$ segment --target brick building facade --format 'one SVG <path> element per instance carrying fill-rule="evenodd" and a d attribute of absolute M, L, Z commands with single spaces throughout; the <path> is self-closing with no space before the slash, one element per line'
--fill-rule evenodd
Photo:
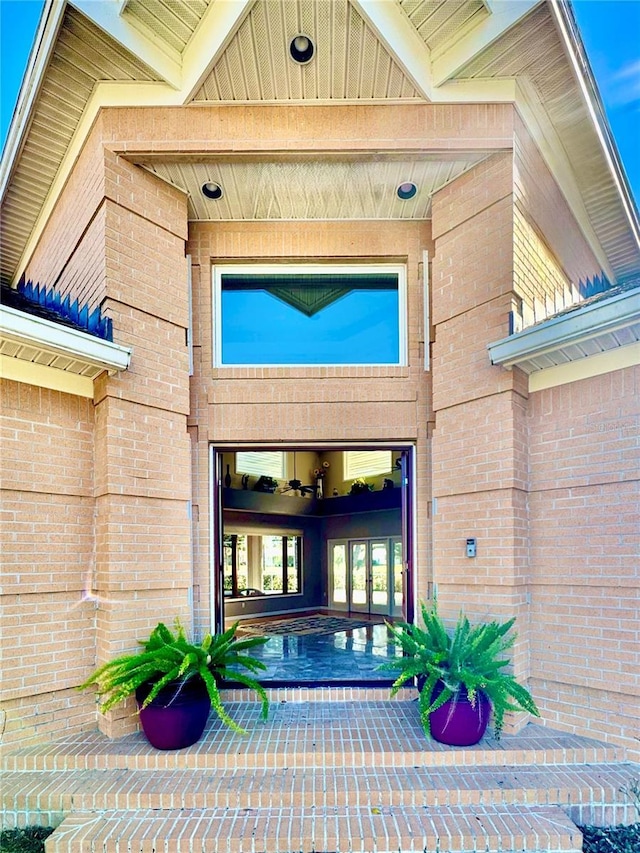
<path fill-rule="evenodd" d="M 129 648 L 157 622 L 178 616 L 199 636 L 210 628 L 221 605 L 214 578 L 216 477 L 211 456 L 242 447 L 331 452 L 343 447 L 404 447 L 412 459 L 411 601 L 438 596 L 443 611 L 517 618 L 516 674 L 530 685 L 546 725 L 619 742 L 637 757 L 638 623 L 640 324 L 638 218 L 622 178 L 609 164 L 571 67 L 580 45 L 565 4 L 527 3 L 490 39 L 491 15 L 481 3 L 466 2 L 468 18 L 452 21 L 447 35 L 422 29 L 399 4 L 304 2 L 318 17 L 296 22 L 317 44 L 317 62 L 298 68 L 273 34 L 270 72 L 246 38 L 272 15 L 264 1 L 210 5 L 179 46 L 168 43 L 158 22 L 159 50 L 126 3 L 119 25 L 85 2 L 46 5 L 39 44 L 3 160 L 3 282 L 33 281 L 107 314 L 113 322 L 113 353 L 127 353 L 127 367 L 81 353 L 64 361 L 67 343 L 19 335 L 15 314 L 4 308 L 2 333 L 3 719 L 5 744 L 13 746 L 96 726 L 95 700 L 74 690 L 97 664 Z M 229 366 L 218 361 L 212 266 L 229 263 L 396 263 L 406 268 L 406 354 L 396 364 Z M 72 127 L 64 144 L 52 145 L 54 165 L 27 186 L 32 163 L 47 159 L 41 147 L 42 118 L 53 114 L 58 98 Z M 513 71 L 514 41 L 547 38 L 558 67 L 546 71 L 521 53 Z M 63 64 L 70 50 L 76 61 L 101 55 L 98 71 L 82 68 L 86 99 Z M 224 210 L 199 197 L 203 176 L 224 186 Z M 128 708 L 98 721 L 114 737 L 132 726 Z M 417 201 L 398 202 L 395 186 L 410 177 L 418 188 Z M 578 116 L 545 95 L 559 79 Z M 539 352 L 526 343 L 533 329 L 545 339 Z M 477 539 L 477 557 L 466 557 L 466 538 Z M 328 605 L 325 574 L 315 605 Z M 381 8 L 394 19 L 391 34 L 384 31 Z M 332 35 L 332 60 L 322 49 Z M 281 1 L 285 21 L 294 4 Z"/>

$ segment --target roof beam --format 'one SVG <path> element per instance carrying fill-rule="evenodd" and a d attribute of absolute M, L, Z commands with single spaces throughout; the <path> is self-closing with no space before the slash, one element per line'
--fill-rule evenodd
<path fill-rule="evenodd" d="M 183 103 L 188 103 L 194 96 L 219 59 L 253 4 L 255 0 L 212 0 L 198 25 L 183 54 Z"/>
<path fill-rule="evenodd" d="M 432 61 L 432 86 L 437 87 L 450 80 L 466 65 L 516 24 L 534 8 L 545 0 L 493 0 L 489 5 L 491 14 L 471 29 L 469 33 L 452 44 L 452 46 Z"/>
<path fill-rule="evenodd" d="M 431 71 L 431 53 L 408 17 L 403 13 L 394 0 L 351 0 L 352 4 L 366 21 L 379 39 L 425 99 L 432 101 L 433 85 Z"/>
<path fill-rule="evenodd" d="M 162 46 L 154 39 L 151 30 L 147 36 L 139 27 L 132 26 L 121 13 L 122 7 L 117 3 L 113 3 L 108 0 L 68 0 L 73 6 L 96 25 L 143 62 L 155 73 L 175 89 L 182 88 L 182 66 L 180 54 L 162 41 Z"/>

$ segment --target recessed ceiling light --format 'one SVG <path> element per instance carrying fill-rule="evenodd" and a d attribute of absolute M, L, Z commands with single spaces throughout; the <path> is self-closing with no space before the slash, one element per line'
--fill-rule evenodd
<path fill-rule="evenodd" d="M 407 200 L 413 198 L 416 194 L 418 189 L 416 184 L 410 181 L 401 183 L 397 188 L 397 193 L 398 197 L 402 200 Z"/>
<path fill-rule="evenodd" d="M 215 182 L 207 182 L 202 185 L 201 190 L 204 196 L 208 198 L 213 200 L 217 200 L 223 197 L 223 191 L 222 186 Z"/>
<path fill-rule="evenodd" d="M 312 58 L 315 51 L 314 43 L 310 37 L 301 33 L 293 37 L 290 43 L 289 50 L 291 56 L 294 61 L 300 64 L 307 64 Z"/>

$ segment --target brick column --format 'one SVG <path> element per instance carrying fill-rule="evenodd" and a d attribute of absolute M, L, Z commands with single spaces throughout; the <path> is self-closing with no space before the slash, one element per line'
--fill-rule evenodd
<path fill-rule="evenodd" d="M 433 435 L 433 495 L 436 503 L 433 519 L 434 577 L 443 614 L 454 617 L 461 608 L 472 618 L 517 616 L 520 640 L 513 657 L 517 676 L 527 675 L 527 595 L 528 591 L 526 383 L 522 374 L 491 366 L 486 348 L 487 342 L 506 336 L 513 295 L 513 172 L 511 154 L 499 154 L 481 164 L 438 193 L 433 201 L 433 231 L 436 247 L 432 276 L 435 341 L 433 352 L 433 403 L 436 425 Z M 466 537 L 477 538 L 477 557 L 466 557 Z"/>
<path fill-rule="evenodd" d="M 186 422 L 189 406 L 189 375 L 185 331 L 188 321 L 188 292 L 185 250 L 187 215 L 185 196 L 143 170 L 105 152 L 106 185 L 104 206 L 106 273 L 106 306 L 113 319 L 115 341 L 133 347 L 130 370 L 118 376 L 103 378 L 96 386 L 96 538 L 97 664 L 136 648 L 136 640 L 146 637 L 159 620 L 171 624 L 177 615 L 191 628 L 190 447 Z M 102 730 L 113 737 L 132 729 L 137 723 L 132 703 L 99 720 Z"/>

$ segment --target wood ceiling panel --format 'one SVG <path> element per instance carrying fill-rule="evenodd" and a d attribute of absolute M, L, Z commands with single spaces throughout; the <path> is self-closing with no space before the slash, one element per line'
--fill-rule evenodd
<path fill-rule="evenodd" d="M 233 102 L 421 99 L 418 92 L 357 11 L 347 0 L 317 3 L 312 0 L 257 0 L 213 70 L 195 96 L 194 101 L 229 101 Z M 293 61 L 288 53 L 291 38 L 302 32 L 309 36 L 317 46 L 313 62 L 303 66 Z"/>

